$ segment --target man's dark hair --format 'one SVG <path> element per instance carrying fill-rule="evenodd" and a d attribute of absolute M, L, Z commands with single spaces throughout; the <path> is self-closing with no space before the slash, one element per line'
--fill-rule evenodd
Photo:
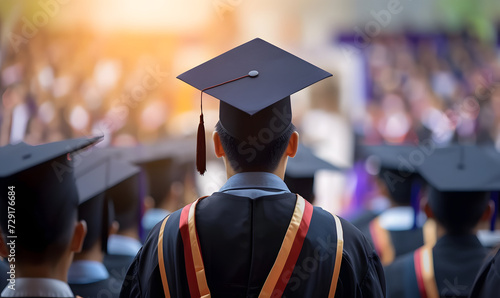
<path fill-rule="evenodd" d="M 416 174 L 403 171 L 382 168 L 378 174 L 379 178 L 383 181 L 386 187 L 388 192 L 389 198 L 392 202 L 399 206 L 407 206 L 411 205 L 412 192 L 414 184 L 416 182 L 417 176 Z"/>
<path fill-rule="evenodd" d="M 0 187 L 6 191 L 0 194 L 0 227 L 5 241 L 9 243 L 8 235 L 18 235 L 15 239 L 15 261 L 19 264 L 39 264 L 49 261 L 57 261 L 70 244 L 77 219 L 78 195 L 72 171 L 64 171 L 59 177 L 52 168 L 54 161 L 47 161 L 40 165 L 21 172 L 11 177 L 0 180 Z M 7 196 L 7 186 L 15 186 L 15 206 L 10 205 Z M 59 164 L 69 168 L 71 164 L 64 155 L 56 160 Z M 8 210 L 10 206 L 15 212 L 15 216 L 9 223 Z M 12 230 L 9 225 L 16 226 Z"/>
<path fill-rule="evenodd" d="M 487 207 L 489 202 L 489 192 L 439 192 L 430 186 L 429 191 L 429 203 L 436 220 L 446 229 L 447 234 L 456 235 L 462 235 L 470 233 L 478 223 L 480 219 Z"/>
<path fill-rule="evenodd" d="M 236 139 L 227 133 L 219 121 L 216 125 L 215 129 L 219 135 L 222 147 L 231 166 L 236 172 L 273 172 L 277 167 L 288 145 L 291 136 L 295 130 L 293 124 L 289 127 L 277 138 L 266 144 L 260 143 L 260 147 L 252 147 L 256 155 L 246 156 L 241 152 L 240 145 L 243 141 Z"/>
<path fill-rule="evenodd" d="M 140 190 L 140 183 L 141 175 L 136 174 L 108 190 L 106 194 L 113 202 L 115 217 L 116 220 L 119 224 L 119 230 L 122 231 L 139 226 L 141 204 L 142 200 Z"/>

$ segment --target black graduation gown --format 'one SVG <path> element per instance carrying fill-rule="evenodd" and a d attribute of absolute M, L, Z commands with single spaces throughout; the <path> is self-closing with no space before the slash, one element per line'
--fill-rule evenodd
<path fill-rule="evenodd" d="M 221 193 L 215 193 L 199 202 L 196 209 L 196 223 L 207 280 L 212 297 L 257 297 L 276 258 L 292 215 L 296 200 L 296 194 L 285 194 L 261 197 L 254 199 Z M 284 291 L 285 297 L 327 297 L 330 286 L 335 259 L 337 237 L 334 218 L 331 214 L 318 207 L 314 207 L 309 229 L 291 277 Z M 385 297 L 385 284 L 383 270 L 379 260 L 370 244 L 356 228 L 341 218 L 344 236 L 344 251 L 336 293 L 336 297 Z M 161 222 L 152 231 L 130 267 L 119 297 L 164 297 L 158 262 L 157 248 L 158 238 Z M 164 246 L 165 266 L 171 297 L 190 297 L 186 274 L 183 244 L 179 229 L 181 209 L 171 214 L 164 231 Z"/>
<path fill-rule="evenodd" d="M 127 273 L 128 269 L 134 258 L 134 256 L 124 255 L 113 255 L 107 254 L 104 258 L 103 263 L 108 271 L 110 275 L 121 282 L 123 281 Z"/>
<path fill-rule="evenodd" d="M 69 284 L 70 287 L 73 293 L 84 298 L 101 297 L 108 297 L 110 298 L 119 297 L 121 282 L 113 277 L 111 275 L 109 278 L 104 280 L 92 283 L 86 284 Z"/>
<path fill-rule="evenodd" d="M 388 231 L 390 236 L 391 243 L 394 249 L 394 257 L 396 258 L 405 254 L 413 251 L 424 244 L 424 237 L 422 228 L 414 228 L 416 229 L 397 231 Z M 376 216 L 372 218 L 374 219 L 361 221 L 359 223 L 355 224 L 370 242 L 373 246 L 374 241 L 372 235 L 370 231 L 370 223 L 378 217 Z"/>
<path fill-rule="evenodd" d="M 492 297 L 496 297 L 500 296 L 500 250 L 498 250 L 496 254 L 493 258 L 483 265 L 478 274 L 474 283 L 472 291 L 470 297 L 487 298 Z"/>
<path fill-rule="evenodd" d="M 434 275 L 438 291 L 441 297 L 467 297 L 471 290 L 474 279 L 482 264 L 487 254 L 487 250 L 483 247 L 475 235 L 457 236 L 446 235 L 440 238 L 432 249 L 434 268 Z M 414 263 L 414 253 L 409 253 L 397 259 L 390 265 L 385 268 L 387 284 L 387 298 L 420 297 Z"/>
<path fill-rule="evenodd" d="M 363 210 L 358 214 L 351 219 L 349 220 L 353 225 L 359 229 L 360 229 L 369 225 L 369 223 L 379 215 L 380 214 L 371 210 Z"/>

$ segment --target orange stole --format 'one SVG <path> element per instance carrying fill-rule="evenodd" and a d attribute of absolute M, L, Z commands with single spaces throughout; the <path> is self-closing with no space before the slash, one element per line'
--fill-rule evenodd
<path fill-rule="evenodd" d="M 381 260 L 382 265 L 386 266 L 393 262 L 395 255 L 395 250 L 391 239 L 390 232 L 381 226 L 379 217 L 377 217 L 370 222 L 369 228 L 370 232 L 375 248 L 375 249 Z M 423 226 L 422 229 L 424 240 L 424 245 L 434 246 L 436 239 L 436 227 L 435 223 L 432 219 L 428 219 Z"/>
<path fill-rule="evenodd" d="M 391 239 L 389 231 L 382 227 L 380 223 L 380 219 L 381 218 L 377 217 L 369 223 L 369 228 L 370 232 L 376 251 L 380 258 L 382 265 L 387 266 L 385 265 L 391 264 L 395 257 L 395 251 Z"/>
<path fill-rule="evenodd" d="M 414 264 L 418 287 L 419 288 L 420 296 L 423 298 L 438 298 L 439 294 L 436 282 L 435 282 L 432 250 L 432 246 L 426 245 L 421 247 L 414 252 Z"/>

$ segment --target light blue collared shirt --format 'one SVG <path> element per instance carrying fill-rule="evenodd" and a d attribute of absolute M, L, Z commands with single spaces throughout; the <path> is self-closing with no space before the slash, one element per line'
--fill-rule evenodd
<path fill-rule="evenodd" d="M 14 290 L 10 289 L 8 286 L 2 291 L 1 296 L 4 297 L 74 297 L 74 296 L 69 286 L 64 282 L 56 279 L 46 278 L 16 278 L 15 281 Z"/>
<path fill-rule="evenodd" d="M 236 174 L 229 178 L 225 184 L 221 188 L 219 192 L 240 196 L 247 197 L 254 199 L 263 196 L 283 194 L 286 193 L 290 193 L 290 191 L 282 179 L 274 174 L 266 172 L 245 172 Z"/>
<path fill-rule="evenodd" d="M 96 261 L 81 260 L 77 261 L 74 261 L 71 265 L 68 272 L 68 284 L 87 284 L 96 282 L 104 280 L 109 278 L 109 274 L 106 268 L 102 263 Z"/>
<path fill-rule="evenodd" d="M 107 252 L 111 255 L 117 255 L 136 256 L 136 255 L 142 246 L 141 242 L 136 239 L 129 237 L 121 235 L 110 235 L 108 239 L 108 248 Z"/>
<path fill-rule="evenodd" d="M 145 231 L 150 231 L 156 224 L 164 219 L 170 212 L 164 209 L 154 208 L 147 210 L 142 219 L 142 225 Z"/>

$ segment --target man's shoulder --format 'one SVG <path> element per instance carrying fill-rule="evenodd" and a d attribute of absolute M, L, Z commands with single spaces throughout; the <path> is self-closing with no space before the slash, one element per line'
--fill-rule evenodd
<path fill-rule="evenodd" d="M 365 240 L 365 238 L 358 228 L 355 227 L 352 223 L 341 217 L 337 216 L 339 219 L 342 227 L 344 239 L 354 238 L 362 240 Z M 325 228 L 336 227 L 335 222 L 334 215 L 328 211 L 327 211 L 320 207 L 315 206 L 313 216 L 319 220 Z"/>

